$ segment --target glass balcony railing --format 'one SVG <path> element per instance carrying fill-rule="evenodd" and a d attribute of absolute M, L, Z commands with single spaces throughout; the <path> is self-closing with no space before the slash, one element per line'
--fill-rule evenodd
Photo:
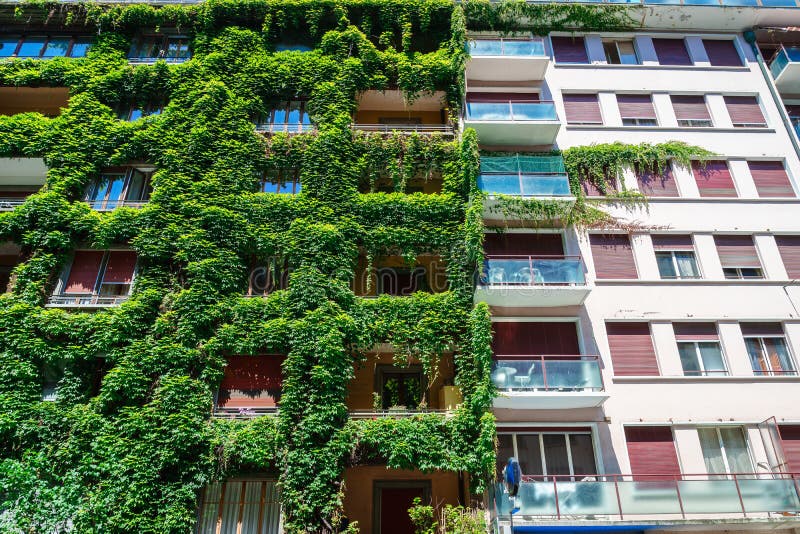
<path fill-rule="evenodd" d="M 537 175 L 515 174 L 480 174 L 478 178 L 478 186 L 480 190 L 492 195 L 504 195 L 530 197 L 535 196 L 570 196 L 571 192 L 567 175 Z"/>
<path fill-rule="evenodd" d="M 510 256 L 489 256 L 484 262 L 484 270 L 480 281 L 482 285 L 531 286 L 542 285 L 556 285 L 568 286 L 585 285 L 585 280 L 582 259 L 578 256 Z"/>
<path fill-rule="evenodd" d="M 779 76 L 790 63 L 800 62 L 800 46 L 782 46 L 777 51 L 770 62 L 770 70 L 774 79 L 777 79 Z"/>
<path fill-rule="evenodd" d="M 513 357 L 497 356 L 492 365 L 491 379 L 499 391 L 552 391 L 556 392 L 573 391 L 602 391 L 604 386 L 597 356 L 549 356 Z"/>
<path fill-rule="evenodd" d="M 468 51 L 472 57 L 498 56 L 515 57 L 546 57 L 544 42 L 543 38 L 535 38 L 533 39 L 478 39 L 470 40 L 468 44 Z"/>
<path fill-rule="evenodd" d="M 531 100 L 529 101 L 508 101 L 486 102 L 467 101 L 466 106 L 466 114 L 467 120 L 478 121 L 512 121 L 523 122 L 554 121 L 558 119 L 553 101 L 543 101 Z"/>
<path fill-rule="evenodd" d="M 524 477 L 517 496 L 511 499 L 502 485 L 496 485 L 494 495 L 497 514 L 500 519 L 507 518 L 514 507 L 520 509 L 514 514 L 515 522 L 526 516 L 572 519 L 583 516 L 616 516 L 627 519 L 633 516 L 649 516 L 668 515 L 681 518 L 714 514 L 729 514 L 740 517 L 761 513 L 793 515 L 800 513 L 800 488 L 797 474 L 781 473 L 769 473 L 727 475 L 638 475 L 634 476 L 612 475 Z"/>

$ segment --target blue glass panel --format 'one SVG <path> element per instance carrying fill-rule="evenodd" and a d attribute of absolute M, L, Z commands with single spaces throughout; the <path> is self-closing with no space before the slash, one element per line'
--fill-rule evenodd
<path fill-rule="evenodd" d="M 498 56 L 502 55 L 502 41 L 498 40 L 476 40 L 469 42 L 469 51 L 472 56 Z"/>
<path fill-rule="evenodd" d="M 25 37 L 18 53 L 18 57 L 24 57 L 35 58 L 39 57 L 45 42 L 45 37 Z"/>
<path fill-rule="evenodd" d="M 51 38 L 48 42 L 43 54 L 41 55 L 44 57 L 53 57 L 66 56 L 71 40 L 70 38 Z"/>
<path fill-rule="evenodd" d="M 758 6 L 758 0 L 721 0 L 721 4 L 724 6 Z"/>
<path fill-rule="evenodd" d="M 684 0 L 684 5 L 713 5 L 718 6 L 720 5 L 720 1 L 718 0 Z"/>
<path fill-rule="evenodd" d="M 292 183 L 291 181 L 280 184 L 277 192 L 281 194 L 293 194 L 293 182 Z"/>
<path fill-rule="evenodd" d="M 19 40 L 19 36 L 6 36 L 0 38 L 0 57 L 11 57 L 14 53 L 18 44 Z"/>
<path fill-rule="evenodd" d="M 515 174 L 509 174 L 507 175 L 479 175 L 478 180 L 478 186 L 481 190 L 490 194 L 521 195 L 519 175 Z"/>
<path fill-rule="evenodd" d="M 139 108 L 135 108 L 131 110 L 128 121 L 134 121 L 144 116 L 144 112 Z"/>
<path fill-rule="evenodd" d="M 312 48 L 306 45 L 298 44 L 276 44 L 276 51 L 294 51 L 307 52 L 312 50 Z"/>
<path fill-rule="evenodd" d="M 542 40 L 537 39 L 535 40 L 507 40 L 503 42 L 503 55 L 508 56 L 545 56 L 544 44 Z"/>
<path fill-rule="evenodd" d="M 648 4 L 671 5 L 679 5 L 681 4 L 681 0 L 645 0 L 645 3 Z"/>
<path fill-rule="evenodd" d="M 566 175 L 521 175 L 522 196 L 566 196 L 570 195 L 569 181 Z"/>
<path fill-rule="evenodd" d="M 467 102 L 467 115 L 469 119 L 476 120 L 487 120 L 506 121 L 511 120 L 511 111 L 509 103 Z"/>
<path fill-rule="evenodd" d="M 790 46 L 788 47 L 784 47 L 785 54 L 790 62 L 796 62 L 800 61 L 800 47 Z"/>
<path fill-rule="evenodd" d="M 69 56 L 74 58 L 81 57 L 85 57 L 87 52 L 90 47 L 90 39 L 79 39 L 74 42 Z"/>
<path fill-rule="evenodd" d="M 796 7 L 797 5 L 794 0 L 760 0 L 762 6 L 767 7 Z"/>
<path fill-rule="evenodd" d="M 111 182 L 109 188 L 108 201 L 106 205 L 106 209 L 114 209 L 118 205 L 117 201 L 121 200 L 120 199 L 124 184 L 124 176 L 115 176 L 111 178 Z"/>
<path fill-rule="evenodd" d="M 513 120 L 518 121 L 530 121 L 553 120 L 557 120 L 557 117 L 554 104 L 547 102 L 528 103 L 512 102 L 511 106 L 512 110 Z"/>

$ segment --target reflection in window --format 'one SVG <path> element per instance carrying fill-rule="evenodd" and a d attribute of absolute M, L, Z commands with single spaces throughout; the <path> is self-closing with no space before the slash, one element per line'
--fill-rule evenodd
<path fill-rule="evenodd" d="M 0 57 L 37 58 L 70 57 L 76 58 L 85 56 L 90 46 L 91 37 L 59 36 L 17 36 L 0 36 Z"/>
<path fill-rule="evenodd" d="M 300 192 L 302 188 L 299 176 L 299 169 L 278 169 L 280 170 L 269 171 L 265 173 L 260 183 L 260 192 L 268 193 L 291 194 L 296 194 Z"/>
<path fill-rule="evenodd" d="M 769 376 L 794 375 L 796 371 L 791 355 L 788 348 L 783 330 L 783 326 L 779 323 L 741 323 L 741 327 L 754 375 Z"/>
<path fill-rule="evenodd" d="M 313 129 L 307 109 L 307 102 L 303 100 L 281 101 L 268 112 L 259 115 L 256 120 L 256 129 L 262 132 L 277 133 L 275 132 L 298 133 L 307 132 Z"/>
<path fill-rule="evenodd" d="M 128 58 L 132 60 L 145 61 L 152 61 L 160 59 L 170 62 L 180 62 L 185 61 L 191 58 L 191 54 L 187 37 L 183 36 L 151 35 L 146 35 L 134 39 L 129 50 Z"/>
<path fill-rule="evenodd" d="M 692 279 L 700 277 L 694 252 L 692 251 L 658 251 L 655 253 L 661 279 Z"/>
<path fill-rule="evenodd" d="M 499 473 L 506 463 L 510 452 L 519 462 L 523 475 L 529 475 L 542 480 L 548 480 L 548 476 L 561 475 L 557 480 L 580 480 L 583 475 L 591 475 L 597 472 L 592 437 L 590 431 L 562 432 L 550 432 L 543 429 L 539 432 L 498 433 L 499 443 L 497 461 Z"/>
<path fill-rule="evenodd" d="M 119 109 L 118 117 L 122 120 L 131 121 L 137 120 L 143 117 L 159 115 L 163 110 L 163 106 L 160 104 L 155 104 L 149 103 L 143 106 L 135 104 L 123 106 Z"/>
<path fill-rule="evenodd" d="M 152 175 L 155 170 L 147 167 L 139 168 L 132 167 L 116 170 L 110 170 L 102 173 L 88 188 L 86 200 L 93 209 L 101 211 L 112 210 L 120 206 L 127 206 L 138 207 L 149 200 L 152 189 L 151 182 Z"/>

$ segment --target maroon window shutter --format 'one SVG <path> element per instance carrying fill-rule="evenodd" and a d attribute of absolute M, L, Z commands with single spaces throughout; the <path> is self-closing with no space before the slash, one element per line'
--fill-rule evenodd
<path fill-rule="evenodd" d="M 606 330 L 615 376 L 658 376 L 659 372 L 649 324 L 645 322 L 630 323 L 626 322 L 606 322 Z"/>
<path fill-rule="evenodd" d="M 726 161 L 708 161 L 704 166 L 697 162 L 692 162 L 692 171 L 700 193 L 700 197 L 737 197 L 737 193 L 735 187 L 728 165 Z"/>
<path fill-rule="evenodd" d="M 778 425 L 783 450 L 787 466 L 785 470 L 794 473 L 800 473 L 800 425 Z"/>
<path fill-rule="evenodd" d="M 652 100 L 651 95 L 640 95 L 618 94 L 617 99 L 620 114 L 623 119 L 657 119 Z"/>
<path fill-rule="evenodd" d="M 634 279 L 638 277 L 629 235 L 612 235 L 590 234 L 590 243 L 595 266 L 596 278 L 601 279 Z"/>
<path fill-rule="evenodd" d="M 704 96 L 699 95 L 671 95 L 671 101 L 677 120 L 712 120 L 706 104 Z"/>
<path fill-rule="evenodd" d="M 653 248 L 657 251 L 693 251 L 694 247 L 692 237 L 691 235 L 652 235 Z"/>
<path fill-rule="evenodd" d="M 711 66 L 742 66 L 742 60 L 736 47 L 733 40 L 729 39 L 703 39 L 703 43 Z"/>
<path fill-rule="evenodd" d="M 683 322 L 681 323 L 673 323 L 673 327 L 676 340 L 681 341 L 718 341 L 719 339 L 716 323 L 707 323 Z"/>
<path fill-rule="evenodd" d="M 782 162 L 774 161 L 749 161 L 748 165 L 756 187 L 759 197 L 796 197 L 795 193 L 787 173 Z"/>
<path fill-rule="evenodd" d="M 576 323 L 572 322 L 494 322 L 493 327 L 493 352 L 496 357 L 507 356 L 564 355 L 580 355 Z"/>
<path fill-rule="evenodd" d="M 469 92 L 467 95 L 467 102 L 486 102 L 490 103 L 495 102 L 524 101 L 539 100 L 539 93 L 523 92 Z"/>
<path fill-rule="evenodd" d="M 589 62 L 585 44 L 583 37 L 565 37 L 551 37 L 551 41 L 554 53 L 556 63 L 568 63 L 585 64 Z"/>
<path fill-rule="evenodd" d="M 658 480 L 673 480 L 681 474 L 679 462 L 674 444 L 672 431 L 669 426 L 625 426 L 625 434 L 632 475 L 635 480 L 649 481 Z"/>
<path fill-rule="evenodd" d="M 490 256 L 494 255 L 555 256 L 563 256 L 563 242 L 561 234 L 555 233 L 506 233 L 500 234 L 493 233 L 485 235 L 484 246 L 485 253 Z"/>
<path fill-rule="evenodd" d="M 780 235 L 775 237 L 776 242 L 785 267 L 788 275 L 792 279 L 796 279 L 800 278 L 800 235 Z"/>
<path fill-rule="evenodd" d="M 649 169 L 645 169 L 637 166 L 634 169 L 640 192 L 646 196 L 655 197 L 679 197 L 677 185 L 670 165 L 668 163 L 667 166 L 659 172 L 655 172 Z"/>
<path fill-rule="evenodd" d="M 220 386 L 217 403 L 219 407 L 234 408 L 248 408 L 275 407 L 279 401 L 282 379 L 281 366 L 285 357 L 276 355 L 262 355 L 258 356 L 229 356 Z"/>
<path fill-rule="evenodd" d="M 108 260 L 103 279 L 103 283 L 118 283 L 123 284 L 132 282 L 135 267 L 137 259 L 136 253 L 132 251 L 110 251 Z"/>
<path fill-rule="evenodd" d="M 76 251 L 74 258 L 63 293 L 93 293 L 104 254 L 104 251 Z"/>
<path fill-rule="evenodd" d="M 723 268 L 735 267 L 756 268 L 762 267 L 751 235 L 716 235 L 714 238 L 721 264 Z"/>
<path fill-rule="evenodd" d="M 724 99 L 727 109 L 734 127 L 745 127 L 749 126 L 762 127 L 766 127 L 766 121 L 763 115 L 757 99 L 752 96 L 729 96 L 725 95 Z"/>
<path fill-rule="evenodd" d="M 603 123 L 597 94 L 564 94 L 563 97 L 566 119 L 568 124 L 601 124 Z"/>
<path fill-rule="evenodd" d="M 757 337 L 774 336 L 785 336 L 782 323 L 766 322 L 751 322 L 749 323 L 740 323 L 740 327 L 743 336 Z"/>
<path fill-rule="evenodd" d="M 654 38 L 652 40 L 660 65 L 692 65 L 692 61 L 686 47 L 683 39 Z"/>

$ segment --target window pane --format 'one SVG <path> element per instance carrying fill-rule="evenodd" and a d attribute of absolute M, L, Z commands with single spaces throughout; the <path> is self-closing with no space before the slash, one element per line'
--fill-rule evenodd
<path fill-rule="evenodd" d="M 719 429 L 721 438 L 725 448 L 725 453 L 731 473 L 749 473 L 753 472 L 753 468 L 747 448 L 746 440 L 742 429 L 738 427 L 723 427 Z"/>
<path fill-rule="evenodd" d="M 543 437 L 543 443 L 545 459 L 545 465 L 548 475 L 571 475 L 567 453 L 566 436 L 562 434 L 545 434 Z"/>
<path fill-rule="evenodd" d="M 774 371 L 794 371 L 794 367 L 792 362 L 784 338 L 764 338 L 763 342 L 770 367 Z"/>
<path fill-rule="evenodd" d="M 677 278 L 677 274 L 675 270 L 672 253 L 668 252 L 656 252 L 656 258 L 661 278 L 663 279 L 672 278 Z"/>
<path fill-rule="evenodd" d="M 300 132 L 300 120 L 301 102 L 297 101 L 291 101 L 289 104 L 288 116 L 286 121 L 289 125 L 288 130 L 290 132 Z"/>
<path fill-rule="evenodd" d="M 722 451 L 719 444 L 719 439 L 717 433 L 716 428 L 699 428 L 698 433 L 706 467 L 708 473 L 719 474 L 724 474 L 726 471 Z"/>
<path fill-rule="evenodd" d="M 75 40 L 75 41 L 70 52 L 70 57 L 76 58 L 79 57 L 85 57 L 87 52 L 89 49 L 91 40 L 88 38 L 80 38 Z"/>
<path fill-rule="evenodd" d="M 272 123 L 275 125 L 281 127 L 278 129 L 283 129 L 283 125 L 287 123 L 287 116 L 286 107 L 289 105 L 286 103 L 281 103 L 281 105 L 274 110 L 273 113 Z"/>
<path fill-rule="evenodd" d="M 698 359 L 695 343 L 691 342 L 678 342 L 678 348 L 682 367 L 685 375 L 694 376 L 702 374 L 702 371 Z"/>
<path fill-rule="evenodd" d="M 66 56 L 67 51 L 71 40 L 70 38 L 51 38 L 48 42 L 42 57 L 47 57 Z"/>
<path fill-rule="evenodd" d="M 769 369 L 766 358 L 764 356 L 759 338 L 745 338 L 745 342 L 753 371 L 756 375 L 769 373 Z"/>
<path fill-rule="evenodd" d="M 677 264 L 680 277 L 685 278 L 695 278 L 699 277 L 699 271 L 697 267 L 695 257 L 693 252 L 674 252 L 675 260 L 676 264 Z"/>
<path fill-rule="evenodd" d="M 110 178 L 109 192 L 108 197 L 108 202 L 106 206 L 108 209 L 112 209 L 117 206 L 117 202 L 120 198 L 123 189 L 124 183 L 124 176 L 118 175 Z"/>
<path fill-rule="evenodd" d="M 596 474 L 597 471 L 595 461 L 591 434 L 570 434 L 570 443 L 573 466 L 573 470 L 576 475 L 585 475 Z"/>
<path fill-rule="evenodd" d="M 143 111 L 139 108 L 133 108 L 130 112 L 128 120 L 130 121 L 134 121 L 144 116 L 144 115 Z"/>
<path fill-rule="evenodd" d="M 541 455 L 539 443 L 539 434 L 517 434 L 517 445 L 521 470 L 524 475 L 530 475 L 539 476 L 543 474 L 541 462 Z"/>
<path fill-rule="evenodd" d="M 18 44 L 19 40 L 19 36 L 8 36 L 4 37 L 0 37 L 0 57 L 11 57 L 14 53 Z"/>
<path fill-rule="evenodd" d="M 108 187 L 108 176 L 102 176 L 97 179 L 88 196 L 88 200 L 93 201 L 97 201 L 105 199 L 105 197 Z"/>
<path fill-rule="evenodd" d="M 45 42 L 45 37 L 41 36 L 34 37 L 25 37 L 18 53 L 18 57 L 39 57 Z"/>
<path fill-rule="evenodd" d="M 134 169 L 126 196 L 126 200 L 133 201 L 138 201 L 143 200 L 143 196 L 145 191 L 145 175 L 141 172 Z"/>
<path fill-rule="evenodd" d="M 720 345 L 716 342 L 700 342 L 697 344 L 706 374 L 717 375 L 726 374 L 726 371 Z"/>
<path fill-rule="evenodd" d="M 293 183 L 290 179 L 289 181 L 279 184 L 278 189 L 278 193 L 287 194 L 293 194 Z"/>
<path fill-rule="evenodd" d="M 609 42 L 604 42 L 603 44 L 607 61 L 610 64 L 620 64 L 620 58 L 617 47 L 615 42 L 611 41 Z"/>
<path fill-rule="evenodd" d="M 618 41 L 617 45 L 619 53 L 620 62 L 623 64 L 638 64 L 638 60 L 635 51 L 634 45 L 632 41 Z"/>
<path fill-rule="evenodd" d="M 497 465 L 497 475 L 500 477 L 509 457 L 514 457 L 513 444 L 513 436 L 510 434 L 498 434 L 498 446 L 496 459 Z"/>

